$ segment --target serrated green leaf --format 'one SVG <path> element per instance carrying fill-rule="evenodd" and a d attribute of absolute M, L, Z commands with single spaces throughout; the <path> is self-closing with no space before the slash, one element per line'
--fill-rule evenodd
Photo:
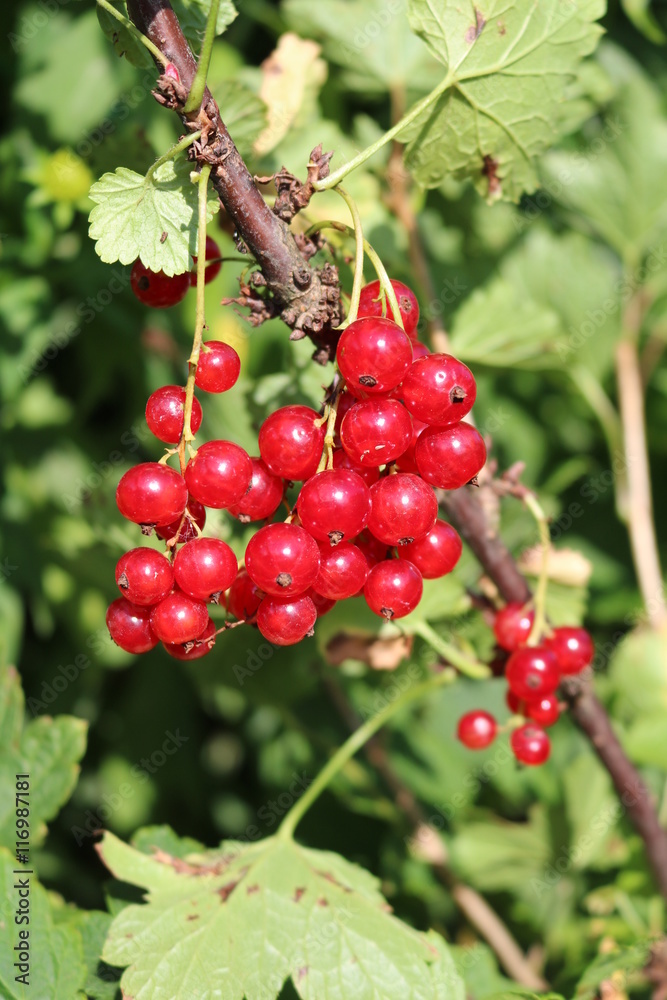
<path fill-rule="evenodd" d="M 471 0 L 409 0 L 409 24 L 447 69 L 440 94 L 401 135 L 408 144 L 405 163 L 417 180 L 426 187 L 438 186 L 447 175 L 459 179 L 471 178 L 484 196 L 517 201 L 523 192 L 534 190 L 538 181 L 533 159 L 556 141 L 561 133 L 561 106 L 564 88 L 576 73 L 581 60 L 593 51 L 602 29 L 593 22 L 605 12 L 604 0 L 544 0 L 527 4 L 494 0 L 481 11 Z"/>
<path fill-rule="evenodd" d="M 182 30 L 193 49 L 197 52 L 201 44 L 210 6 L 210 0 L 175 0 L 173 6 L 179 20 Z M 221 35 L 237 16 L 237 12 L 231 0 L 220 0 L 216 26 L 216 35 Z"/>
<path fill-rule="evenodd" d="M 138 257 L 147 268 L 172 276 L 188 270 L 192 267 L 192 254 L 196 253 L 197 237 L 196 223 L 198 187 L 190 181 L 191 163 L 183 157 L 163 163 L 152 175 L 142 176 L 124 167 L 119 167 L 112 173 L 105 173 L 91 188 L 90 199 L 96 203 L 90 214 L 89 236 L 96 241 L 95 250 L 105 263 L 132 264 Z M 219 198 L 209 189 L 207 215 L 209 221 L 219 208 Z"/>
<path fill-rule="evenodd" d="M 120 1000 L 120 982 L 121 970 L 110 966 L 99 960 L 112 918 L 110 914 L 98 911 L 86 911 L 69 908 L 63 913 L 58 913 L 58 922 L 76 929 L 79 933 L 82 941 L 83 957 L 87 972 L 87 976 L 84 989 L 86 997 L 90 1000 Z"/>
<path fill-rule="evenodd" d="M 4 1000 L 81 1000 L 81 993 L 86 977 L 81 934 L 70 924 L 54 923 L 54 917 L 47 893 L 39 883 L 34 873 L 27 874 L 28 866 L 18 876 L 14 870 L 16 866 L 14 859 L 4 848 L 0 848 L 0 977 L 0 997 Z M 20 930 L 29 930 L 29 986 L 16 981 L 16 977 L 25 970 L 15 968 L 13 963 L 19 960 L 13 948 L 26 940 L 19 937 Z M 29 924 L 15 924 L 15 913 L 19 900 L 19 888 L 29 888 L 30 914 Z M 23 885 L 17 886 L 17 879 L 23 879 Z"/>
<path fill-rule="evenodd" d="M 237 81 L 225 80 L 216 89 L 215 97 L 225 124 L 241 155 L 246 159 L 252 152 L 253 144 L 266 125 L 267 119 L 266 107 L 263 101 L 247 87 Z"/>
<path fill-rule="evenodd" d="M 103 860 L 117 877 L 148 889 L 146 904 L 126 906 L 114 919 L 103 954 L 105 961 L 129 967 L 122 977 L 122 989 L 133 996 L 150 995 L 151 1000 L 166 1000 L 176 995 L 202 1000 L 215 990 L 221 1000 L 266 1000 L 277 995 L 290 977 L 298 995 L 306 1000 L 346 1000 L 353 996 L 383 1000 L 446 1000 L 462 998 L 460 982 L 443 941 L 435 936 L 424 936 L 391 916 L 374 877 L 333 853 L 312 850 L 274 838 L 253 844 L 224 842 L 219 849 L 181 859 L 162 852 L 148 858 L 107 833 L 99 849 Z"/>
<path fill-rule="evenodd" d="M 11 667 L 0 667 L 0 843 L 14 850 L 16 839 L 16 818 L 15 807 L 16 775 L 21 772 L 30 774 L 29 804 L 30 812 L 30 849 L 39 845 L 46 834 L 46 822 L 55 816 L 74 788 L 79 772 L 78 762 L 85 752 L 87 724 L 82 720 L 70 716 L 42 717 L 24 724 L 24 700 L 17 672 Z"/>
<path fill-rule="evenodd" d="M 101 27 L 105 35 L 113 45 L 115 53 L 120 57 L 124 56 L 131 64 L 143 69 L 153 68 L 154 64 L 152 57 L 146 47 L 136 40 L 123 24 L 101 7 L 96 5 L 97 16 Z M 110 0 L 114 7 L 127 17 L 127 6 L 125 0 Z"/>

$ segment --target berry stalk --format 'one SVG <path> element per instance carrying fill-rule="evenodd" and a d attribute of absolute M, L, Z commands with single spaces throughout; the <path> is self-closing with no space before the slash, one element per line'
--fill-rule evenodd
<path fill-rule="evenodd" d="M 206 88 L 206 83 L 216 31 L 216 25 L 220 0 L 211 0 L 205 32 L 196 73 L 183 109 L 186 114 L 196 111 L 201 105 Z"/>
<path fill-rule="evenodd" d="M 96 0 L 98 6 L 104 10 L 122 24 L 132 37 L 146 48 L 150 53 L 154 59 L 166 67 L 170 61 L 151 40 L 144 34 L 124 15 L 107 0 Z"/>

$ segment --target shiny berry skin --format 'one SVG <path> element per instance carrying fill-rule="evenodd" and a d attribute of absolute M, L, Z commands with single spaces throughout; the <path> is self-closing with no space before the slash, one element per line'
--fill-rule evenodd
<path fill-rule="evenodd" d="M 162 387 L 151 394 L 147 402 L 145 415 L 149 430 L 160 440 L 166 443 L 177 444 L 180 440 L 182 434 L 184 421 L 184 407 L 186 395 L 185 389 L 179 386 L 170 385 Z M 202 420 L 202 411 L 201 406 L 197 399 L 193 398 L 191 417 L 191 430 L 194 435 L 199 430 Z"/>
<path fill-rule="evenodd" d="M 187 595 L 197 600 L 218 602 L 220 597 L 234 582 L 238 569 L 237 559 L 232 550 L 224 541 L 214 538 L 202 537 L 190 541 L 179 549 L 174 560 L 174 575 L 177 586 Z"/>
<path fill-rule="evenodd" d="M 354 472 L 342 469 L 331 469 L 316 474 L 302 486 L 296 505 L 299 518 L 306 531 L 319 541 L 327 541 L 334 546 L 357 535 L 367 524 L 371 510 L 371 494 L 363 479 Z"/>
<path fill-rule="evenodd" d="M 208 626 L 209 618 L 208 608 L 203 601 L 193 599 L 179 590 L 175 590 L 151 609 L 150 619 L 151 629 L 160 641 L 167 644 L 181 644 L 191 641 L 200 637 Z"/>
<path fill-rule="evenodd" d="M 423 583 L 421 575 L 413 564 L 404 559 L 390 559 L 376 564 L 370 569 L 364 588 L 364 596 L 369 607 L 376 614 L 389 620 L 401 618 L 410 613 L 420 601 L 423 591 Z"/>
<path fill-rule="evenodd" d="M 333 451 L 333 469 L 345 469 L 354 472 L 362 478 L 365 484 L 369 487 L 378 481 L 379 477 L 379 470 L 375 467 L 363 466 L 355 462 L 342 447 Z"/>
<path fill-rule="evenodd" d="M 461 362 L 448 354 L 432 354 L 413 362 L 403 380 L 401 387 L 402 398 L 406 407 L 414 417 L 431 425 L 441 426 L 458 422 L 469 412 L 476 398 L 476 383 L 471 371 Z"/>
<path fill-rule="evenodd" d="M 252 473 L 252 465 L 249 455 L 239 446 L 226 440 L 214 440 L 200 446 L 195 456 L 188 462 L 185 472 L 185 482 L 189 491 L 196 500 L 210 508 L 226 508 L 241 501 L 250 485 Z"/>
<path fill-rule="evenodd" d="M 268 518 L 277 510 L 283 498 L 285 488 L 283 480 L 272 474 L 262 459 L 251 457 L 252 471 L 249 489 L 239 502 L 228 507 L 229 513 L 243 523 L 261 520 Z"/>
<path fill-rule="evenodd" d="M 499 645 L 504 649 L 511 652 L 524 645 L 528 640 L 534 621 L 534 610 L 526 608 L 526 605 L 511 601 L 497 612 L 494 620 L 493 629 L 495 637 Z"/>
<path fill-rule="evenodd" d="M 412 423 L 409 413 L 398 401 L 386 398 L 360 401 L 348 411 L 343 420 L 340 434 L 343 447 L 352 460 L 361 465 L 376 467 L 393 462 L 408 448 L 412 437 Z"/>
<path fill-rule="evenodd" d="M 338 366 L 350 393 L 361 398 L 372 395 L 386 394 L 396 387 L 404 378 L 412 362 L 412 350 L 409 338 L 401 328 L 391 320 L 371 317 L 358 319 L 345 328 L 340 337 L 336 354 Z"/>
<path fill-rule="evenodd" d="M 312 634 L 317 616 L 317 609 L 310 596 L 304 594 L 292 598 L 266 597 L 260 603 L 257 614 L 257 625 L 262 636 L 275 645 L 285 646 L 297 643 L 307 636 Z"/>
<path fill-rule="evenodd" d="M 190 285 L 190 277 L 188 272 L 169 277 L 161 271 L 155 272 L 151 271 L 142 264 L 140 260 L 136 260 L 131 271 L 130 282 L 133 293 L 142 304 L 154 308 L 167 308 L 175 305 L 183 299 Z"/>
<path fill-rule="evenodd" d="M 185 661 L 191 661 L 199 659 L 208 654 L 212 649 L 215 644 L 216 634 L 216 624 L 210 618 L 206 628 L 199 638 L 186 643 L 178 644 L 169 644 L 163 643 L 163 647 L 170 656 L 178 660 Z"/>
<path fill-rule="evenodd" d="M 336 415 L 335 432 L 336 444 L 339 444 L 340 430 L 342 421 L 347 413 L 358 401 L 356 397 L 350 392 L 344 390 L 339 393 Z"/>
<path fill-rule="evenodd" d="M 522 647 L 513 652 L 507 662 L 505 675 L 507 682 L 511 690 L 520 698 L 526 700 L 534 700 L 552 692 L 557 688 L 560 677 L 556 658 L 550 650 L 544 647 Z"/>
<path fill-rule="evenodd" d="M 120 513 L 129 520 L 142 525 L 168 524 L 181 516 L 187 503 L 188 493 L 184 479 L 171 467 L 155 462 L 146 462 L 133 467 L 122 476 L 116 491 L 116 501 Z"/>
<path fill-rule="evenodd" d="M 554 629 L 552 634 L 544 643 L 555 655 L 560 673 L 564 675 L 572 675 L 582 671 L 592 663 L 594 652 L 594 645 L 591 637 L 585 629 L 576 627 L 562 627 Z"/>
<path fill-rule="evenodd" d="M 239 620 L 252 620 L 255 616 L 263 595 L 243 566 L 238 572 L 237 576 L 230 588 L 226 601 L 229 612 Z"/>
<path fill-rule="evenodd" d="M 174 583 L 174 573 L 171 563 L 162 553 L 147 547 L 137 547 L 124 554 L 118 561 L 115 572 L 116 582 L 125 598 L 135 605 L 150 606 L 159 602 L 170 592 Z"/>
<path fill-rule="evenodd" d="M 150 608 L 136 605 L 122 597 L 116 599 L 109 605 L 106 615 L 106 623 L 112 640 L 126 652 L 138 654 L 148 652 L 156 646 L 158 641 L 151 628 L 150 621 Z"/>
<path fill-rule="evenodd" d="M 415 449 L 417 441 L 423 432 L 429 425 L 413 417 L 412 422 L 413 427 L 411 443 L 403 454 L 397 460 L 397 466 L 400 472 L 408 472 L 419 475 L 419 471 L 415 459 Z"/>
<path fill-rule="evenodd" d="M 424 536 L 405 546 L 401 549 L 401 556 L 411 562 L 418 568 L 424 579 L 437 579 L 451 572 L 457 564 L 462 552 L 462 542 L 456 530 L 446 522 L 437 519 L 432 529 Z"/>
<path fill-rule="evenodd" d="M 495 738 L 497 731 L 497 724 L 495 718 L 487 712 L 482 710 L 473 710 L 463 715 L 459 720 L 457 730 L 457 738 L 469 749 L 483 749 L 489 746 Z"/>
<path fill-rule="evenodd" d="M 433 527 L 437 519 L 438 506 L 434 491 L 418 476 L 408 473 L 399 473 L 381 478 L 370 490 L 372 505 L 368 526 L 373 535 L 388 545 L 406 545 L 427 534 Z"/>
<path fill-rule="evenodd" d="M 374 536 L 366 529 L 354 539 L 354 543 L 362 552 L 366 558 L 369 566 L 370 567 L 384 560 L 388 557 L 389 547 Z"/>
<path fill-rule="evenodd" d="M 426 345 L 416 340 L 413 344 L 413 362 L 420 358 L 429 356 L 431 352 Z"/>
<path fill-rule="evenodd" d="M 312 587 L 306 592 L 305 596 L 309 596 L 315 606 L 318 619 L 327 614 L 337 603 L 335 599 L 330 599 L 323 596 L 314 591 Z"/>
<path fill-rule="evenodd" d="M 556 723 L 560 715 L 560 709 L 558 699 L 554 694 L 548 694 L 538 699 L 526 702 L 525 707 L 524 714 L 533 721 L 544 727 L 548 727 Z"/>
<path fill-rule="evenodd" d="M 355 545 L 345 542 L 332 548 L 326 542 L 320 546 L 320 566 L 318 575 L 312 589 L 324 597 L 336 601 L 354 596 L 363 588 L 369 571 L 369 565 L 364 553 Z"/>
<path fill-rule="evenodd" d="M 391 283 L 397 298 L 401 317 L 406 333 L 410 339 L 415 339 L 417 326 L 419 318 L 419 306 L 415 295 L 409 287 L 397 280 L 391 279 Z M 378 279 L 362 287 L 360 298 L 358 317 L 372 316 L 383 317 L 383 303 L 380 291 L 380 283 Z M 388 300 L 385 315 L 391 318 L 393 314 Z"/>
<path fill-rule="evenodd" d="M 293 481 L 309 479 L 316 472 L 323 449 L 325 430 L 324 426 L 318 426 L 316 422 L 321 419 L 315 411 L 302 405 L 291 405 L 275 410 L 263 423 L 259 432 L 259 448 L 261 457 L 274 475 Z"/>
<path fill-rule="evenodd" d="M 513 731 L 510 737 L 510 746 L 517 760 L 521 763 L 528 765 L 541 765 L 548 759 L 550 752 L 550 740 L 542 727 L 532 722 L 529 722 Z"/>
<path fill-rule="evenodd" d="M 464 421 L 453 426 L 444 428 L 433 427 L 423 432 L 420 436 L 415 447 L 415 460 L 421 476 L 433 486 L 448 490 L 457 489 L 469 482 L 480 472 L 486 460 L 486 449 L 483 439 L 477 430 Z"/>
<path fill-rule="evenodd" d="M 220 271 L 222 266 L 222 262 L 215 259 L 221 257 L 220 248 L 214 239 L 207 235 L 206 240 L 205 261 L 214 260 L 217 262 L 211 264 L 207 264 L 205 268 L 205 284 L 209 283 L 217 276 Z M 197 267 L 197 256 L 193 254 L 193 269 L 189 275 L 191 285 L 196 287 L 197 279 L 196 271 Z"/>
<path fill-rule="evenodd" d="M 288 597 L 302 594 L 315 583 L 319 570 L 319 548 L 312 536 L 302 527 L 289 523 L 273 523 L 258 530 L 248 543 L 245 555 L 245 568 L 258 587 L 267 594 Z"/>
<path fill-rule="evenodd" d="M 188 500 L 184 519 L 183 515 L 166 525 L 157 525 L 156 530 L 157 535 L 162 539 L 171 540 L 178 532 L 177 543 L 182 544 L 199 535 L 194 526 L 195 524 L 202 530 L 206 521 L 206 511 L 203 505 L 190 496 Z"/>
<path fill-rule="evenodd" d="M 206 341 L 202 346 L 195 377 L 195 383 L 198 388 L 211 393 L 220 393 L 231 389 L 236 383 L 239 376 L 241 365 L 239 356 L 232 346 L 221 341 Z"/>

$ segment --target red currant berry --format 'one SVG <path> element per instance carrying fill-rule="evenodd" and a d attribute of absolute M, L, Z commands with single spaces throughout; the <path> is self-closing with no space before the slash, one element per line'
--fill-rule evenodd
<path fill-rule="evenodd" d="M 173 587 L 174 575 L 172 565 L 162 553 L 147 547 L 137 547 L 124 554 L 117 563 L 115 574 L 116 582 L 125 598 L 132 603 L 143 606 L 149 606 L 157 603 L 167 595 Z"/>
<path fill-rule="evenodd" d="M 246 550 L 245 563 L 247 572 L 261 590 L 268 594 L 284 597 L 289 597 L 304 593 L 315 582 L 319 569 L 319 550 L 316 542 L 304 528 L 290 523 L 274 523 L 261 528 L 249 541 Z"/>
<path fill-rule="evenodd" d="M 249 488 L 252 474 L 252 465 L 249 455 L 239 446 L 226 440 L 214 440 L 201 445 L 195 455 L 187 464 L 185 472 L 185 482 L 190 493 L 200 502 L 210 508 L 226 508 L 240 501 Z"/>
<path fill-rule="evenodd" d="M 210 283 L 217 276 L 220 271 L 222 266 L 222 262 L 216 258 L 221 258 L 220 248 L 214 239 L 207 235 L 206 240 L 205 261 L 215 261 L 215 263 L 207 264 L 205 270 L 205 284 Z M 189 274 L 190 284 L 196 286 L 197 255 L 192 255 L 193 269 Z"/>
<path fill-rule="evenodd" d="M 337 443 L 339 443 L 340 431 L 341 424 L 346 414 L 358 401 L 356 397 L 350 392 L 344 390 L 339 393 L 336 415 L 335 428 L 335 435 Z"/>
<path fill-rule="evenodd" d="M 398 301 L 400 313 L 406 333 L 413 340 L 416 336 L 416 330 L 419 318 L 419 308 L 417 300 L 411 289 L 400 281 L 392 279 L 391 282 Z M 391 317 L 393 313 L 387 299 L 385 312 L 383 312 L 383 300 L 378 279 L 362 287 L 358 313 L 359 318 L 368 316 L 381 317 L 385 315 Z"/>
<path fill-rule="evenodd" d="M 292 598 L 266 597 L 261 601 L 257 614 L 257 625 L 262 636 L 275 645 L 285 646 L 297 643 L 307 636 L 312 635 L 317 615 L 317 610 L 310 596 L 304 594 Z"/>
<path fill-rule="evenodd" d="M 343 543 L 332 549 L 329 545 L 320 545 L 320 569 L 312 589 L 323 597 L 336 601 L 354 596 L 363 588 L 369 571 L 369 564 L 363 552 L 355 545 L 348 543 Z"/>
<path fill-rule="evenodd" d="M 316 609 L 318 619 L 327 614 L 336 604 L 336 600 L 327 598 L 317 593 L 311 588 L 306 592 L 306 596 L 310 597 Z"/>
<path fill-rule="evenodd" d="M 456 530 L 449 524 L 441 520 L 436 520 L 435 525 L 426 535 L 405 546 L 401 551 L 402 556 L 414 564 L 418 568 L 424 579 L 437 579 L 451 572 L 457 564 L 462 552 L 462 542 Z"/>
<path fill-rule="evenodd" d="M 376 467 L 392 462 L 405 452 L 412 438 L 412 425 L 409 413 L 398 401 L 386 398 L 360 401 L 348 411 L 341 424 L 341 440 L 343 447 L 352 460 L 358 464 Z"/>
<path fill-rule="evenodd" d="M 151 629 L 160 641 L 169 645 L 186 643 L 200 637 L 207 627 L 209 620 L 208 608 L 203 601 L 195 600 L 179 590 L 175 590 L 151 609 L 150 620 Z"/>
<path fill-rule="evenodd" d="M 422 477 L 433 486 L 449 490 L 457 489 L 469 482 L 480 472 L 486 460 L 486 450 L 483 439 L 477 430 L 469 424 L 462 422 L 451 427 L 441 428 L 435 427 L 423 432 L 417 442 L 415 449 L 416 462 Z"/>
<path fill-rule="evenodd" d="M 282 478 L 295 481 L 309 479 L 317 470 L 324 443 L 325 427 L 317 425 L 321 419 L 317 413 L 308 407 L 297 405 L 293 405 L 280 408 L 270 415 L 261 426 L 259 434 L 259 449 L 262 458 L 272 473 Z"/>
<path fill-rule="evenodd" d="M 495 738 L 497 731 L 497 724 L 495 718 L 487 712 L 482 710 L 473 710 L 463 715 L 459 720 L 457 730 L 458 739 L 469 749 L 483 749 L 489 746 Z"/>
<path fill-rule="evenodd" d="M 147 462 L 133 467 L 122 476 L 116 491 L 116 500 L 120 513 L 129 520 L 142 525 L 167 524 L 182 516 L 187 502 L 188 491 L 183 478 L 171 467 L 155 462 Z"/>
<path fill-rule="evenodd" d="M 136 654 L 145 653 L 154 648 L 158 641 L 151 628 L 150 621 L 150 608 L 133 604 L 122 597 L 116 599 L 109 605 L 106 615 L 106 623 L 112 640 L 121 648 L 127 652 Z"/>
<path fill-rule="evenodd" d="M 404 453 L 397 459 L 397 466 L 400 472 L 408 472 L 419 475 L 419 470 L 416 463 L 415 456 L 415 449 L 417 441 L 423 432 L 429 425 L 413 417 L 412 424 L 412 439 L 410 444 Z"/>
<path fill-rule="evenodd" d="M 345 469 L 354 472 L 362 478 L 368 488 L 378 481 L 379 477 L 379 470 L 375 467 L 362 466 L 354 461 L 343 448 L 338 448 L 333 451 L 333 469 Z"/>
<path fill-rule="evenodd" d="M 195 383 L 198 388 L 211 393 L 220 393 L 231 389 L 236 383 L 239 376 L 241 365 L 239 356 L 232 346 L 222 341 L 206 341 L 202 346 L 195 377 Z"/>
<path fill-rule="evenodd" d="M 238 569 L 237 560 L 231 548 L 221 539 L 200 537 L 187 543 L 177 553 L 174 562 L 174 575 L 176 583 L 181 590 L 189 596 L 201 601 L 212 601 L 217 604 L 220 597 L 234 582 Z"/>
<path fill-rule="evenodd" d="M 544 647 L 523 647 L 514 651 L 508 659 L 506 669 L 506 679 L 511 690 L 520 698 L 528 701 L 536 699 L 553 692 L 557 687 L 560 679 L 556 658 L 550 650 Z"/>
<path fill-rule="evenodd" d="M 368 605 L 374 613 L 389 620 L 401 618 L 410 613 L 420 601 L 423 590 L 422 576 L 413 564 L 403 559 L 390 559 L 383 562 L 378 563 L 370 569 L 364 588 L 364 595 Z"/>
<path fill-rule="evenodd" d="M 363 553 L 370 567 L 388 558 L 388 551 L 389 547 L 374 536 L 368 530 L 364 530 L 358 537 L 354 539 L 354 543 Z"/>
<path fill-rule="evenodd" d="M 167 308 L 177 304 L 183 299 L 190 285 L 190 280 L 188 272 L 168 277 L 163 271 L 153 272 L 146 268 L 138 259 L 132 267 L 130 281 L 132 290 L 137 298 L 142 304 L 154 308 Z"/>
<path fill-rule="evenodd" d="M 550 752 L 550 743 L 549 738 L 542 727 L 534 723 L 530 722 L 514 730 L 510 737 L 510 745 L 518 762 L 528 765 L 541 765 L 548 759 Z"/>
<path fill-rule="evenodd" d="M 514 714 L 526 715 L 526 702 L 520 698 L 508 688 L 505 695 L 505 701 L 510 711 Z"/>
<path fill-rule="evenodd" d="M 283 498 L 284 492 L 284 481 L 271 473 L 261 458 L 251 458 L 252 468 L 252 474 L 249 489 L 241 500 L 228 508 L 230 514 L 243 523 L 262 520 L 271 516 L 278 508 Z"/>
<path fill-rule="evenodd" d="M 594 647 L 592 639 L 588 632 L 582 628 L 574 627 L 561 627 L 555 629 L 552 635 L 547 639 L 545 644 L 555 655 L 560 673 L 564 675 L 572 675 L 582 671 L 592 663 L 594 652 Z"/>
<path fill-rule="evenodd" d="M 184 388 L 177 386 L 169 385 L 161 388 L 152 393 L 148 400 L 146 407 L 146 420 L 150 431 L 160 440 L 166 443 L 175 444 L 179 442 L 183 431 L 184 419 L 184 408 L 186 393 Z M 202 411 L 201 406 L 197 399 L 193 397 L 191 416 L 191 428 L 193 435 L 199 430 L 202 420 Z"/>
<path fill-rule="evenodd" d="M 208 654 L 212 649 L 215 644 L 216 634 L 217 629 L 215 623 L 210 618 L 206 628 L 199 638 L 182 644 L 167 644 L 163 643 L 163 647 L 169 655 L 178 660 L 185 661 L 191 661 L 199 659 Z"/>
<path fill-rule="evenodd" d="M 358 397 L 388 393 L 402 381 L 412 362 L 412 350 L 409 338 L 401 328 L 391 320 L 371 317 L 358 319 L 347 327 L 341 335 L 337 349 L 337 362 L 349 392 Z"/>
<path fill-rule="evenodd" d="M 230 588 L 226 603 L 229 611 L 236 619 L 243 621 L 253 620 L 255 616 L 263 595 L 243 566 L 240 570 Z"/>
<path fill-rule="evenodd" d="M 544 727 L 549 727 L 556 723 L 560 715 L 560 709 L 557 697 L 553 694 L 549 694 L 533 701 L 526 702 L 525 715 L 535 722 Z"/>
<path fill-rule="evenodd" d="M 156 534 L 162 539 L 171 540 L 178 534 L 176 544 L 182 544 L 198 536 L 195 525 L 201 530 L 205 526 L 206 516 L 206 511 L 203 505 L 190 496 L 184 514 L 169 524 L 156 526 Z"/>
<path fill-rule="evenodd" d="M 525 607 L 527 606 L 516 602 L 510 602 L 496 613 L 493 628 L 495 637 L 498 643 L 502 648 L 511 652 L 524 645 L 528 640 L 534 621 L 534 611 Z"/>
<path fill-rule="evenodd" d="M 328 540 L 332 546 L 356 536 L 367 524 L 371 510 L 371 496 L 368 488 L 359 475 L 352 471 L 331 469 L 317 474 L 308 480 L 301 489 L 296 504 L 298 514 L 304 528 L 318 541 Z"/>
<path fill-rule="evenodd" d="M 433 527 L 437 519 L 438 506 L 434 491 L 418 476 L 408 473 L 399 473 L 382 478 L 370 490 L 372 505 L 368 526 L 372 534 L 388 545 L 406 545 L 427 534 Z"/>
<path fill-rule="evenodd" d="M 431 353 L 427 346 L 419 341 L 415 341 L 417 342 L 413 342 L 413 362 L 420 358 L 429 356 Z"/>
<path fill-rule="evenodd" d="M 470 370 L 462 363 L 452 356 L 445 354 L 432 354 L 414 361 L 402 381 L 402 398 L 406 407 L 413 416 L 431 425 L 448 425 L 460 421 L 471 409 L 476 397 L 476 383 Z"/>

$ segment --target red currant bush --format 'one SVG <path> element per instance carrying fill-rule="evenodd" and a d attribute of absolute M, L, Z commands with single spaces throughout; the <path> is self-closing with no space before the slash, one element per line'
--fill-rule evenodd
<path fill-rule="evenodd" d="M 184 409 L 186 393 L 184 388 L 172 385 L 162 387 L 151 394 L 146 405 L 146 421 L 151 432 L 160 440 L 166 443 L 177 444 L 180 440 L 183 431 L 184 421 Z M 193 398 L 190 426 L 193 435 L 199 430 L 202 420 L 202 411 L 201 406 L 197 399 Z"/>
<path fill-rule="evenodd" d="M 188 497 L 188 491 L 184 480 L 175 470 L 166 465 L 154 462 L 147 462 L 133 467 L 122 476 L 116 491 L 116 501 L 120 513 L 129 520 L 142 525 L 157 525 L 167 524 L 181 517 L 185 509 Z"/>
<path fill-rule="evenodd" d="M 138 259 L 132 267 L 130 282 L 132 290 L 137 298 L 142 304 L 155 308 L 167 308 L 177 304 L 183 299 L 190 285 L 190 276 L 188 272 L 169 277 L 161 271 L 155 272 L 149 270 Z"/>
<path fill-rule="evenodd" d="M 457 730 L 457 738 L 469 749 L 483 749 L 489 746 L 495 738 L 497 731 L 497 724 L 495 718 L 488 712 L 481 710 L 473 710 L 463 715 L 459 720 Z"/>

